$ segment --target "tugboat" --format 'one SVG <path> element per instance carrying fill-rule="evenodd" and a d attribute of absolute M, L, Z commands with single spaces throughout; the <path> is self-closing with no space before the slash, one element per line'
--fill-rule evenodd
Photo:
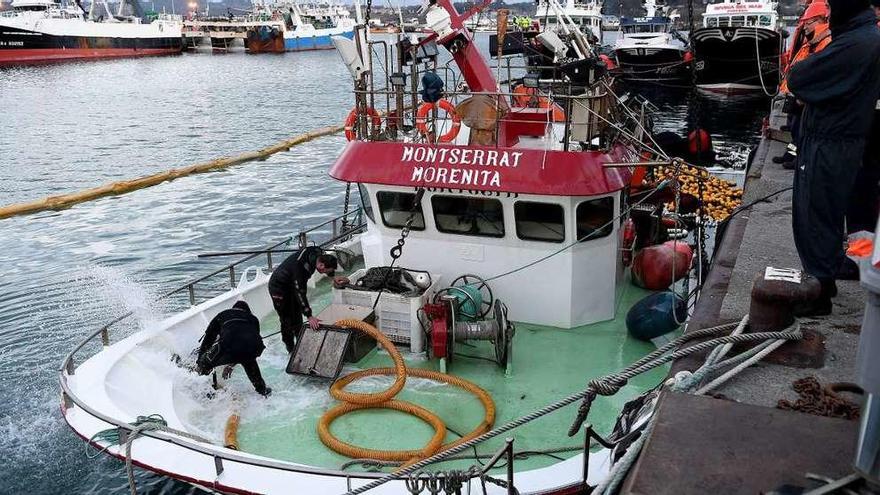
<path fill-rule="evenodd" d="M 775 93 L 779 80 L 779 58 L 781 50 L 781 36 L 778 30 L 777 2 L 771 0 L 751 1 L 729 0 L 721 3 L 709 4 L 703 16 L 703 24 L 690 35 L 691 43 L 695 58 L 696 84 L 700 90 L 722 94 L 763 92 L 771 96 Z"/>
<path fill-rule="evenodd" d="M 692 57 L 687 48 L 687 41 L 682 35 L 672 28 L 672 20 L 669 15 L 668 8 L 662 0 L 658 3 L 653 0 L 648 0 L 644 5 L 647 17 L 622 18 L 620 22 L 620 32 L 614 47 L 614 55 L 622 77 L 634 81 L 679 81 L 689 76 Z"/>
<path fill-rule="evenodd" d="M 92 2 L 89 10 L 85 10 L 78 1 L 76 5 L 60 3 L 54 0 L 13 0 L 11 11 L 0 13 L 0 66 L 46 63 L 90 59 L 164 55 L 180 53 L 184 47 L 181 35 L 182 17 L 162 14 L 150 22 L 143 22 L 146 17 L 137 0 L 127 0 L 120 3 L 114 12 L 107 2 L 97 0 Z"/>
<path fill-rule="evenodd" d="M 247 33 L 246 44 L 247 50 L 252 53 L 333 49 L 331 37 L 338 36 L 353 37 L 355 22 L 346 8 L 333 4 L 302 6 L 293 4 L 271 12 L 274 23 L 250 28 Z"/>
<path fill-rule="evenodd" d="M 259 253 L 214 272 L 232 286 L 228 291 L 199 298 L 202 277 L 177 291 L 191 307 L 120 340 L 116 323 L 98 329 L 89 337 L 103 342 L 95 355 L 85 356 L 89 339 L 66 356 L 60 375 L 63 416 L 73 430 L 93 446 L 132 465 L 220 493 L 361 493 L 436 493 L 472 489 L 486 493 L 560 494 L 586 491 L 608 476 L 612 443 L 596 445 L 593 427 L 570 426 L 574 411 L 532 418 L 510 433 L 512 440 L 488 439 L 471 451 L 400 478 L 391 472 L 474 439 L 496 425 L 529 415 L 563 395 L 582 391 L 587 379 L 610 372 L 655 350 L 654 344 L 631 337 L 624 321 L 627 310 L 649 292 L 630 283 L 626 264 L 635 242 L 630 216 L 636 206 L 648 217 L 651 188 L 632 200 L 633 162 L 641 158 L 644 123 L 616 97 L 601 62 L 595 60 L 578 85 L 561 74 L 557 83 L 527 76 L 522 83 L 539 105 L 520 104 L 520 94 L 502 90 L 464 23 L 474 11 L 461 15 L 449 0 L 439 0 L 427 8 L 427 37 L 398 39 L 388 65 L 375 63 L 365 36 L 333 38 L 355 82 L 355 105 L 346 122 L 347 143 L 328 173 L 334 180 L 354 186 L 361 206 L 296 236 L 295 250 L 314 244 L 338 255 L 344 278 L 316 281 L 308 296 L 321 328 L 304 332 L 291 356 L 279 341 L 267 273 L 257 264 Z M 273 395 L 267 399 L 255 395 L 240 373 L 228 380 L 218 377 L 218 389 L 174 363 L 194 349 L 211 318 L 242 299 L 261 321 L 267 347 L 259 362 Z M 663 369 L 628 379 L 612 402 L 599 399 L 588 418 L 599 432 L 610 432 L 622 402 L 654 388 L 663 379 Z M 393 389 L 375 394 L 347 393 L 346 384 L 371 375 L 359 388 L 384 389 L 395 375 Z M 284 252 L 289 239 L 263 250 L 269 271 Z M 449 51 L 458 72 L 444 79 L 439 48 Z M 426 424 L 386 409 L 409 411 Z M 686 256 L 676 267 L 685 273 L 691 260 Z M 560 122 L 555 119 L 556 106 L 567 109 Z M 631 431 L 622 425 L 614 433 L 617 439 Z M 573 446 L 566 432 L 579 435 Z M 637 428 L 643 420 L 623 422 Z M 637 241 L 648 246 L 650 234 Z"/>

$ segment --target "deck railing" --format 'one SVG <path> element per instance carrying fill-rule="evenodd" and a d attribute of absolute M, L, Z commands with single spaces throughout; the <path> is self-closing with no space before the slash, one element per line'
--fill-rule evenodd
<path fill-rule="evenodd" d="M 296 239 L 300 248 L 304 247 L 321 233 L 330 237 L 315 244 L 325 247 L 344 241 L 366 229 L 361 208 L 333 218 L 269 246 L 261 253 L 249 255 L 164 294 L 158 299 L 164 299 L 183 292 L 188 294 L 190 304 L 195 305 L 198 299 L 195 286 L 212 278 L 229 273 L 230 288 L 235 288 L 236 267 L 265 255 L 266 267 L 271 271 L 273 264 L 272 254 Z M 224 471 L 224 462 L 231 462 L 288 472 L 344 478 L 348 492 L 352 489 L 351 479 L 378 479 L 387 475 L 381 472 L 369 472 L 351 473 L 346 471 L 313 467 L 244 455 L 230 449 L 218 449 L 216 445 L 209 445 L 162 431 L 141 431 L 140 435 L 171 444 L 206 456 L 213 462 L 217 477 Z M 76 406 L 89 415 L 120 430 L 120 438 L 125 438 L 137 428 L 122 420 L 108 416 L 86 404 L 71 390 L 68 378 L 76 373 L 76 356 L 88 344 L 100 336 L 102 350 L 111 344 L 111 332 L 122 322 L 132 317 L 134 313 L 130 312 L 116 318 L 92 332 L 66 355 L 59 369 L 59 379 L 62 392 L 62 406 L 65 411 Z M 582 481 L 570 487 L 586 487 L 590 452 L 594 440 L 604 446 L 608 446 L 587 423 L 584 429 L 584 456 Z M 493 462 L 505 456 L 508 461 L 504 486 L 510 493 L 515 493 L 513 482 L 513 467 L 515 459 L 512 448 L 512 441 L 508 442 L 493 458 Z M 423 473 L 416 477 L 425 480 L 444 479 L 445 473 Z M 483 478 L 495 463 L 491 462 L 482 471 Z M 480 478 L 479 474 L 475 474 L 468 479 Z"/>

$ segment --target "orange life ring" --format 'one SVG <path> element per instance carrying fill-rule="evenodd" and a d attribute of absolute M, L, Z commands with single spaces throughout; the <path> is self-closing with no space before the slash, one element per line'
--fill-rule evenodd
<path fill-rule="evenodd" d="M 356 107 L 351 110 L 346 119 L 344 129 L 347 140 L 352 142 L 356 137 L 356 133 L 354 128 L 358 115 L 358 108 Z M 371 118 L 373 128 L 381 127 L 381 117 L 377 111 L 373 107 L 368 107 L 366 111 L 367 115 Z"/>
<path fill-rule="evenodd" d="M 448 116 L 452 118 L 452 126 L 449 131 L 439 137 L 438 141 L 442 143 L 452 142 L 457 136 L 460 130 L 461 124 L 461 120 L 455 111 L 455 108 L 448 100 L 442 99 L 435 103 L 424 103 L 419 107 L 416 117 L 416 126 L 418 130 L 430 140 L 431 139 L 427 124 L 427 116 L 432 110 L 437 105 L 446 112 Z"/>
<path fill-rule="evenodd" d="M 551 103 L 549 98 L 545 96 L 539 96 L 538 90 L 534 88 L 528 88 L 522 85 L 514 87 L 512 99 L 514 106 L 522 108 L 529 108 L 527 107 L 546 109 L 551 107 Z M 553 122 L 565 122 L 565 111 L 557 104 L 553 102 L 552 109 L 552 116 Z"/>

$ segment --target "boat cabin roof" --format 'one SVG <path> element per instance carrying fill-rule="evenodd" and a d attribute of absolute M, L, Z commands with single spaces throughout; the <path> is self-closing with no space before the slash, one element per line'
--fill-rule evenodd
<path fill-rule="evenodd" d="M 583 151 L 579 152 L 500 147 L 439 145 L 409 143 L 351 141 L 330 170 L 331 176 L 341 181 L 411 187 L 423 187 L 481 191 L 493 193 L 510 193 L 564 196 L 592 196 L 618 191 L 628 183 L 630 175 L 628 168 L 611 168 L 603 165 L 611 160 L 630 161 L 623 146 L 604 152 Z"/>
<path fill-rule="evenodd" d="M 60 4 L 52 0 L 14 0 L 11 5 L 13 9 L 20 10 L 43 10 L 59 6 Z"/>

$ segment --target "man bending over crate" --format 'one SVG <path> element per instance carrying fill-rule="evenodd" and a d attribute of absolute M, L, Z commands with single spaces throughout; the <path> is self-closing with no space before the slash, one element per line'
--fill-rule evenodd
<path fill-rule="evenodd" d="M 269 292 L 280 321 L 282 339 L 289 353 L 292 353 L 303 329 L 303 316 L 307 317 L 310 329 L 317 330 L 320 322 L 313 314 L 307 298 L 307 280 L 316 272 L 332 277 L 337 267 L 337 260 L 335 256 L 323 253 L 319 247 L 307 247 L 297 255 L 292 255 L 284 261 L 273 271 L 268 284 Z"/>

